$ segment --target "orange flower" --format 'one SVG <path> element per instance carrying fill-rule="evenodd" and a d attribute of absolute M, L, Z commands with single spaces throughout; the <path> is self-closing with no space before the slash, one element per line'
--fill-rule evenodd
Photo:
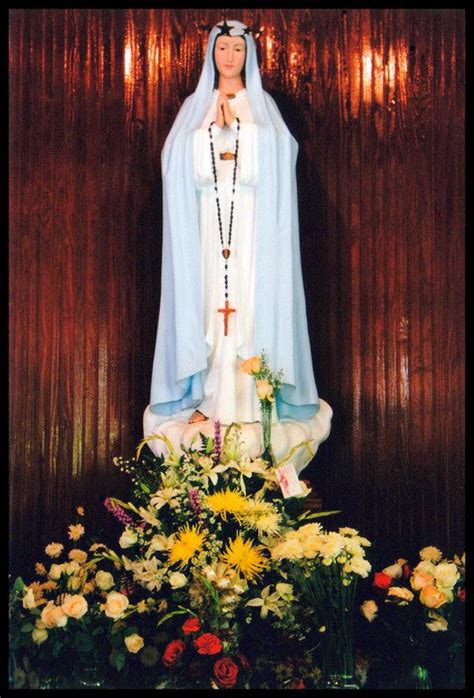
<path fill-rule="evenodd" d="M 431 585 L 427 585 L 421 589 L 420 596 L 420 602 L 429 608 L 438 608 L 442 605 L 448 601 L 448 599 L 442 591 L 435 587 Z"/>
<path fill-rule="evenodd" d="M 259 356 L 254 356 L 242 362 L 241 361 L 240 369 L 249 374 L 255 374 L 259 372 L 261 367 L 261 360 Z"/>

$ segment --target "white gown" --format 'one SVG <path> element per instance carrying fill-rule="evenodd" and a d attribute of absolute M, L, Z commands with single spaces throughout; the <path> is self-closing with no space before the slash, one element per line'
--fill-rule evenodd
<path fill-rule="evenodd" d="M 239 148 L 234 203 L 232 238 L 229 247 L 228 239 L 234 160 L 221 160 L 219 156 L 221 152 L 235 152 L 237 121 L 221 129 L 214 123 L 212 129 L 224 244 L 231 252 L 228 262 L 228 293 L 229 307 L 237 309 L 228 318 L 228 335 L 224 336 L 224 314 L 217 311 L 225 304 L 224 264 L 219 229 L 210 149 L 209 124 L 215 120 L 218 91 L 214 90 L 213 101 L 201 127 L 194 133 L 194 147 L 195 179 L 199 194 L 201 260 L 208 366 L 204 380 L 204 399 L 197 408 L 211 419 L 218 419 L 224 424 L 260 421 L 260 404 L 257 397 L 254 378 L 240 370 L 241 361 L 260 352 L 263 347 L 253 347 L 255 272 L 255 189 L 258 180 L 257 165 L 257 130 L 244 87 L 229 101 L 232 111 L 240 120 Z M 274 408 L 272 421 L 278 421 Z"/>

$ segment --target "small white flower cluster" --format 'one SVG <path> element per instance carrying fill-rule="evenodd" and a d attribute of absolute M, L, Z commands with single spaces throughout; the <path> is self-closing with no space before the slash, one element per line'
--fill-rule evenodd
<path fill-rule="evenodd" d="M 288 531 L 272 545 L 271 550 L 272 559 L 276 561 L 288 560 L 292 561 L 299 560 L 307 567 L 318 565 L 328 566 L 338 564 L 341 570 L 343 584 L 351 579 L 354 574 L 363 577 L 367 577 L 372 567 L 365 557 L 365 552 L 364 548 L 371 545 L 367 539 L 359 535 L 354 529 L 340 528 L 338 532 L 333 531 L 325 532 L 319 523 L 308 523 L 295 530 Z"/>

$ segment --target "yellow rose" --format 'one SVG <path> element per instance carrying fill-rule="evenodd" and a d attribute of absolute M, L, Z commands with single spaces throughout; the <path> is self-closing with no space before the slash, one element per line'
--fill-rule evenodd
<path fill-rule="evenodd" d="M 67 584 L 67 588 L 72 591 L 78 591 L 81 589 L 83 582 L 81 578 L 76 576 L 72 576 L 74 577 L 70 577 Z"/>
<path fill-rule="evenodd" d="M 64 567 L 63 565 L 64 570 L 67 575 L 72 575 L 76 573 L 79 570 L 80 566 L 78 562 L 74 560 L 72 560 L 72 561 L 64 563 Z"/>
<path fill-rule="evenodd" d="M 273 390 L 273 386 L 266 380 L 256 380 L 257 395 L 260 400 L 267 399 L 272 402 L 274 401 Z"/>
<path fill-rule="evenodd" d="M 428 615 L 432 620 L 425 624 L 427 628 L 434 632 L 441 631 L 446 631 L 448 628 L 448 623 L 446 619 L 441 615 L 433 611 L 429 611 Z"/>
<path fill-rule="evenodd" d="M 420 596 L 420 602 L 429 608 L 438 608 L 442 605 L 448 601 L 448 599 L 444 593 L 433 585 L 428 585 L 421 589 Z"/>
<path fill-rule="evenodd" d="M 34 597 L 34 593 L 32 589 L 27 587 L 27 590 L 23 598 L 23 608 L 30 610 L 36 607 L 35 599 Z"/>
<path fill-rule="evenodd" d="M 129 652 L 137 654 L 141 650 L 144 645 L 144 641 L 142 637 L 135 633 L 124 638 L 124 642 Z"/>
<path fill-rule="evenodd" d="M 458 580 L 460 576 L 458 569 L 454 563 L 446 563 L 440 562 L 436 567 L 435 571 L 434 576 L 437 582 L 438 586 L 452 588 Z"/>
<path fill-rule="evenodd" d="M 114 586 L 114 580 L 113 576 L 110 572 L 99 570 L 95 576 L 95 582 L 98 588 L 103 591 L 107 591 Z"/>
<path fill-rule="evenodd" d="M 393 596 L 402 600 L 402 603 L 405 602 L 407 603 L 413 600 L 414 595 L 408 588 L 394 586 L 389 588 L 387 592 L 388 596 Z"/>
<path fill-rule="evenodd" d="M 62 605 L 62 607 L 67 616 L 72 617 L 76 619 L 80 619 L 88 610 L 88 604 L 86 599 L 81 595 L 66 595 L 65 599 Z"/>
<path fill-rule="evenodd" d="M 43 627 L 35 627 L 32 632 L 32 639 L 34 643 L 39 645 L 41 644 L 47 639 L 48 635 L 48 631 Z"/>
<path fill-rule="evenodd" d="M 105 612 L 106 616 L 113 619 L 117 619 L 122 617 L 129 604 L 129 600 L 127 596 L 118 592 L 110 592 L 107 596 L 105 604 Z"/>
<path fill-rule="evenodd" d="M 249 374 L 259 373 L 261 366 L 261 360 L 259 356 L 254 356 L 240 363 L 240 369 Z"/>
<path fill-rule="evenodd" d="M 48 575 L 51 579 L 55 580 L 59 579 L 63 572 L 64 566 L 63 564 L 59 564 L 53 563 L 50 568 Z"/>
<path fill-rule="evenodd" d="M 422 590 L 425 586 L 434 584 L 434 579 L 433 575 L 419 571 L 415 569 L 410 578 L 410 584 L 412 588 L 416 591 Z"/>
<path fill-rule="evenodd" d="M 365 600 L 361 606 L 361 612 L 369 622 L 373 621 L 377 615 L 378 610 L 378 606 L 374 600 Z"/>
<path fill-rule="evenodd" d="M 67 616 L 61 606 L 56 606 L 53 601 L 49 601 L 43 609 L 41 616 L 41 620 L 44 624 L 46 628 L 50 629 L 56 627 L 61 627 L 65 626 L 68 620 Z"/>

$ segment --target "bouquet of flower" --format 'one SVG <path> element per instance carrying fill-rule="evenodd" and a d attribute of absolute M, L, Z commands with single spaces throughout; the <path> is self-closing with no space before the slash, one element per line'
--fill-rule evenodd
<path fill-rule="evenodd" d="M 33 650 L 34 662 L 49 664 L 45 673 L 51 674 L 51 661 L 57 658 L 59 667 L 64 667 L 64 658 L 84 653 L 84 666 L 98 658 L 101 666 L 110 665 L 124 677 L 137 675 L 141 665 L 146 668 L 146 681 L 188 687 L 194 682 L 229 687 L 235 677 L 235 685 L 242 684 L 247 670 L 240 651 L 241 636 L 246 627 L 247 606 L 272 605 L 281 621 L 294 602 L 290 584 L 279 584 L 271 551 L 281 533 L 297 527 L 304 513 L 289 513 L 288 501 L 282 498 L 274 468 L 263 459 L 240 456 L 239 426 L 233 425 L 221 439 L 219 423 L 213 439 L 200 434 L 200 441 L 179 455 L 165 436 L 169 455 L 157 457 L 140 447 L 134 459 L 117 458 L 114 464 L 131 476 L 133 485 L 132 501 L 124 502 L 110 496 L 103 503 L 123 527 L 117 551 L 100 542 L 74 547 L 63 561 L 66 550 L 62 543 L 50 543 L 45 550 L 52 563 L 35 565 L 38 579 L 27 584 L 17 579 L 11 604 L 13 625 L 18 631 L 12 642 L 14 672 L 15 654 L 20 648 Z M 85 535 L 83 524 L 71 524 L 69 534 L 74 543 Z M 191 628 L 206 628 L 201 641 Z M 190 664 L 196 672 L 176 671 Z M 171 661 L 170 654 L 181 648 L 182 653 Z M 204 643 L 210 636 L 218 639 L 209 646 Z M 206 648 L 220 648 L 214 653 L 200 648 Z"/>
<path fill-rule="evenodd" d="M 263 441 L 263 449 L 262 458 L 274 464 L 275 460 L 271 445 L 271 429 L 272 413 L 276 395 L 282 386 L 283 380 L 283 371 L 281 370 L 275 373 L 271 370 L 267 362 L 267 355 L 263 350 L 260 355 L 253 356 L 241 363 L 240 367 L 242 371 L 253 376 L 255 380 L 256 388 L 261 407 L 262 417 Z"/>
<path fill-rule="evenodd" d="M 440 550 L 432 545 L 419 550 L 420 560 L 415 567 L 410 566 L 409 561 L 402 558 L 374 574 L 373 583 L 375 598 L 365 600 L 361 606 L 361 614 L 385 637 L 385 642 L 376 642 L 375 646 L 385 648 L 390 654 L 391 663 L 401 657 L 413 670 L 413 683 L 419 687 L 431 687 L 430 675 L 436 674 L 436 668 L 433 664 L 428 672 L 432 657 L 436 657 L 436 667 L 441 667 L 440 656 L 449 657 L 449 663 L 444 669 L 441 681 L 446 688 L 446 675 L 451 669 L 453 685 L 460 682 L 463 672 L 460 662 L 463 647 L 465 554 L 460 559 L 457 555 L 451 560 L 445 558 Z M 381 664 L 387 664 L 387 657 L 382 657 Z M 386 642 L 387 635 L 391 641 Z"/>
<path fill-rule="evenodd" d="M 368 577 L 371 566 L 365 556 L 365 548 L 371 544 L 354 529 L 345 527 L 336 531 L 325 531 L 319 523 L 305 523 L 298 528 L 285 531 L 280 537 L 273 540 L 270 545 L 271 558 L 280 574 L 284 579 L 292 582 L 303 604 L 306 621 L 305 633 L 311 633 L 320 648 L 324 685 L 331 687 L 355 687 L 354 644 L 353 632 L 355 591 L 358 577 Z M 278 584 L 274 593 L 259 601 L 252 601 L 252 605 L 269 606 L 269 602 L 278 603 Z"/>

